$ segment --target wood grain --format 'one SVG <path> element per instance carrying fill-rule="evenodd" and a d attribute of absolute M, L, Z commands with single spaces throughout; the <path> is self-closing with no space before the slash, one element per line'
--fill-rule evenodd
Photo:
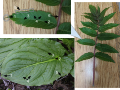
<path fill-rule="evenodd" d="M 49 12 L 53 15 L 58 15 L 59 8 L 59 4 L 58 6 L 48 6 L 39 2 L 38 2 L 34 0 L 3 0 L 3 15 L 7 14 L 10 15 L 13 13 L 15 13 L 15 9 L 14 6 L 18 6 L 21 10 L 23 9 L 27 9 L 34 8 L 34 10 L 40 10 L 44 11 Z M 3 21 L 3 33 L 6 34 L 53 34 L 55 33 L 55 29 L 57 28 L 49 29 L 43 29 L 39 28 L 27 27 L 16 24 L 11 20 L 10 20 L 7 22 Z M 60 23 L 67 22 L 71 22 L 71 16 L 62 11 L 61 16 L 61 18 Z"/>
<path fill-rule="evenodd" d="M 118 58 L 117 54 L 113 53 L 115 54 L 107 53 L 114 59 L 116 63 L 107 62 L 100 60 L 96 58 L 95 77 L 95 86 L 93 87 L 102 88 L 115 88 L 119 87 L 119 77 L 118 62 Z M 80 62 L 76 62 L 75 65 L 75 88 L 92 88 L 93 76 L 93 58 L 90 58 L 92 59 L 82 61 Z M 90 21 L 82 16 L 81 15 L 86 12 L 88 13 L 90 12 L 89 7 L 90 3 L 91 4 L 97 7 L 97 4 L 100 7 L 101 11 L 106 8 L 112 6 L 112 2 L 95 2 L 97 3 L 91 2 L 76 2 L 75 5 L 75 29 L 81 37 L 82 38 L 87 38 L 96 39 L 94 38 L 89 36 L 81 32 L 80 32 L 79 28 L 83 27 L 80 21 Z M 81 45 L 76 42 L 75 43 L 75 60 L 79 58 L 79 57 L 85 53 L 89 52 L 93 52 L 93 46 L 89 46 Z M 97 42 L 107 44 L 109 45 L 115 48 L 116 48 L 116 40 L 114 39 L 115 40 L 99 41 Z M 106 13 L 106 15 L 112 13 L 113 11 L 113 7 L 111 7 Z M 105 32 L 115 33 L 115 29 L 117 28 L 112 28 L 114 29 L 110 29 L 107 31 Z M 114 19 L 112 18 L 106 23 L 114 23 Z M 79 38 L 75 38 L 75 41 L 79 40 L 77 39 Z M 96 51 L 97 53 L 97 50 Z"/>

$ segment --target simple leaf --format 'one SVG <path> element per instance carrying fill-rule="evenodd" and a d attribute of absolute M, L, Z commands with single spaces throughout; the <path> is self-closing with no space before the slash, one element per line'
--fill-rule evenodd
<path fill-rule="evenodd" d="M 2 65 L 2 72 L 1 70 L 2 75 L 8 75 L 12 74 L 12 77 L 7 77 L 1 76 L 3 77 L 14 82 L 24 85 L 31 86 L 38 86 L 46 84 L 50 84 L 51 83 L 55 80 L 62 76 L 68 75 L 67 74 L 71 71 L 73 64 L 73 60 L 70 58 L 66 56 L 64 56 L 65 50 L 63 46 L 58 42 L 52 41 L 54 40 L 44 39 L 40 39 L 38 40 L 32 41 L 25 44 L 20 47 L 19 47 L 11 52 L 5 59 Z M 31 76 L 30 80 L 29 78 L 29 84 L 26 79 L 25 81 L 23 78 L 24 77 L 28 77 Z M 61 75 L 61 76 L 57 73 L 59 72 Z M 49 54 L 50 53 L 52 54 Z"/>
<path fill-rule="evenodd" d="M 101 20 L 104 18 L 105 13 L 110 7 L 106 8 L 100 13 L 100 15 L 98 19 Z"/>
<path fill-rule="evenodd" d="M 120 24 L 108 23 L 110 24 L 106 24 L 104 25 L 99 27 L 99 32 L 103 32 L 114 27 L 118 26 Z"/>
<path fill-rule="evenodd" d="M 66 13 L 70 15 L 71 15 L 71 0 L 64 0 L 62 4 L 62 10 Z"/>
<path fill-rule="evenodd" d="M 87 52 L 89 53 L 86 53 L 79 57 L 75 62 L 79 62 L 84 60 L 92 58 L 94 55 L 92 52 Z"/>
<path fill-rule="evenodd" d="M 79 28 L 82 32 L 90 36 L 95 37 L 97 36 L 97 32 L 93 30 L 86 27 L 82 27 L 84 28 Z"/>
<path fill-rule="evenodd" d="M 95 55 L 95 57 L 96 57 L 104 61 L 112 62 L 115 63 L 113 59 L 111 58 L 112 57 L 107 54 L 101 52 L 97 52 Z"/>
<path fill-rule="evenodd" d="M 93 46 L 95 45 L 95 41 L 92 39 L 80 39 L 76 41 L 80 44 Z"/>
<path fill-rule="evenodd" d="M 71 24 L 69 22 L 65 22 L 61 24 L 60 25 L 58 28 L 57 34 L 71 34 Z"/>
<path fill-rule="evenodd" d="M 115 53 L 119 53 L 117 50 L 110 46 L 106 44 L 102 44 L 98 43 L 96 46 L 96 50 L 97 49 L 102 52 L 106 52 Z"/>
<path fill-rule="evenodd" d="M 82 25 L 88 27 L 89 27 L 94 30 L 97 30 L 97 25 L 91 22 L 82 22 L 81 20 Z"/>
<path fill-rule="evenodd" d="M 96 11 L 97 11 L 95 6 L 91 5 L 89 5 L 89 8 L 91 12 L 95 17 L 96 15 Z"/>
<path fill-rule="evenodd" d="M 115 12 L 113 13 L 112 13 L 106 16 L 100 21 L 99 25 L 102 26 L 110 19 L 114 16 Z"/>
<path fill-rule="evenodd" d="M 57 22 L 55 18 L 55 17 L 52 16 L 49 12 L 39 11 L 40 10 L 36 11 L 31 10 L 27 11 L 22 11 L 11 14 L 13 15 L 10 15 L 14 17 L 10 18 L 11 20 L 15 21 L 16 24 L 21 24 L 22 26 L 31 27 L 39 28 L 48 29 L 55 28 L 57 26 Z"/>
<path fill-rule="evenodd" d="M 36 1 L 46 4 L 46 5 L 55 6 L 60 4 L 61 0 L 36 0 Z"/>
<path fill-rule="evenodd" d="M 98 39 L 101 40 L 109 40 L 114 39 L 120 37 L 119 35 L 112 33 L 101 33 L 98 35 Z"/>

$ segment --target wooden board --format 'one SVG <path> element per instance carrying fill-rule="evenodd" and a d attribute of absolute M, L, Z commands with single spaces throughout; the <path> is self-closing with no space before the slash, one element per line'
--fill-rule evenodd
<path fill-rule="evenodd" d="M 47 12 L 51 12 L 52 15 L 58 15 L 59 8 L 59 4 L 58 6 L 48 6 L 39 2 L 38 2 L 34 0 L 3 0 L 3 15 L 7 14 L 10 15 L 13 13 L 15 13 L 15 9 L 14 6 L 17 6 L 21 9 L 27 9 L 34 8 L 34 10 L 42 10 Z M 27 27 L 15 24 L 16 23 L 11 20 L 10 20 L 7 22 L 3 21 L 3 33 L 6 34 L 53 34 L 55 33 L 55 29 L 57 28 L 49 29 L 43 29 L 39 28 Z M 71 16 L 67 14 L 62 11 L 61 18 L 61 19 L 60 23 L 67 22 L 71 22 Z"/>
<path fill-rule="evenodd" d="M 95 86 L 93 87 L 102 88 L 115 88 L 119 87 L 119 75 L 118 66 L 119 66 L 117 54 L 110 54 L 109 52 L 109 55 L 114 59 L 116 63 L 107 62 L 100 60 L 96 58 L 95 77 Z M 92 88 L 93 76 L 93 58 L 90 58 L 92 59 L 82 61 L 80 62 L 76 62 L 75 65 L 75 88 Z M 90 12 L 89 7 L 90 4 L 97 6 L 97 4 L 100 8 L 102 10 L 108 7 L 112 6 L 106 13 L 106 15 L 112 13 L 113 11 L 113 9 L 112 2 L 95 2 L 97 3 L 91 2 L 76 2 L 75 5 L 75 28 L 79 35 L 83 38 L 88 38 L 95 39 L 81 32 L 80 32 L 79 28 L 83 27 L 80 21 L 90 21 L 82 16 L 81 15 L 86 12 L 88 13 Z M 75 60 L 79 58 L 79 57 L 85 53 L 89 52 L 93 52 L 94 47 L 93 46 L 89 46 L 81 45 L 76 42 L 75 43 Z M 113 47 L 116 48 L 116 40 L 114 39 L 115 40 L 99 41 L 98 41 L 99 43 L 108 44 Z M 109 30 L 106 32 L 115 33 L 116 28 L 114 28 Z M 114 18 L 112 18 L 106 23 L 114 23 Z M 75 38 L 75 41 L 79 40 L 77 39 L 79 38 Z"/>

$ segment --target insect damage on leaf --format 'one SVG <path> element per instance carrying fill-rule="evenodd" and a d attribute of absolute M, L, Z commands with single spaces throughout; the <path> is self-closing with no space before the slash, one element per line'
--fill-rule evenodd
<path fill-rule="evenodd" d="M 119 35 L 112 33 L 105 33 L 105 31 L 114 27 L 117 27 L 119 24 L 112 23 L 106 24 L 105 23 L 114 16 L 115 12 L 105 16 L 105 12 L 111 7 L 106 8 L 101 12 L 100 13 L 100 8 L 98 5 L 97 8 L 95 6 L 91 5 L 89 5 L 89 8 L 91 13 L 85 13 L 85 15 L 82 15 L 86 18 L 91 20 L 91 22 L 82 22 L 81 20 L 82 25 L 86 27 L 84 27 L 80 28 L 81 31 L 86 34 L 92 37 L 96 37 L 95 41 L 91 39 L 84 39 L 76 41 L 80 44 L 92 46 L 94 46 L 94 51 L 93 53 L 91 52 L 86 53 L 79 57 L 76 61 L 77 62 L 78 62 L 89 59 L 93 57 L 93 85 L 94 87 L 95 71 L 95 57 L 96 57 L 104 61 L 112 62 L 115 63 L 111 56 L 108 56 L 110 55 L 104 53 L 104 52 L 115 53 L 120 53 L 117 50 L 110 46 L 106 44 L 97 43 L 97 40 L 109 40 L 114 39 L 120 37 Z M 97 49 L 101 52 L 96 52 L 96 50 Z"/>

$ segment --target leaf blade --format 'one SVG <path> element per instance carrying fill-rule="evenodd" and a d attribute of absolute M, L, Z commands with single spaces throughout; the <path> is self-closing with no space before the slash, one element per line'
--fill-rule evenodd
<path fill-rule="evenodd" d="M 79 57 L 75 62 L 79 62 L 84 60 L 92 58 L 94 55 L 92 52 L 87 52 L 89 53 L 86 53 Z"/>
<path fill-rule="evenodd" d="M 115 61 L 107 54 L 101 52 L 97 52 L 95 55 L 95 57 L 96 57 L 104 61 L 112 62 L 115 63 Z"/>
<path fill-rule="evenodd" d="M 95 37 L 97 36 L 97 32 L 93 30 L 86 27 L 82 27 L 84 28 L 79 28 L 82 32 L 90 36 Z"/>
<path fill-rule="evenodd" d="M 115 53 L 119 53 L 117 50 L 110 46 L 106 44 L 102 44 L 98 43 L 96 46 L 96 50 L 97 49 L 102 52 L 106 52 Z"/>
<path fill-rule="evenodd" d="M 106 24 L 102 26 L 100 26 L 98 31 L 101 32 L 103 32 L 114 27 L 116 27 L 120 24 L 108 23 L 110 24 Z"/>
<path fill-rule="evenodd" d="M 112 33 L 101 33 L 99 34 L 98 35 L 98 39 L 101 40 L 109 40 L 114 39 L 120 37 L 119 35 Z"/>
<path fill-rule="evenodd" d="M 85 38 L 87 39 L 81 39 L 77 40 L 78 43 L 83 45 L 87 45 L 94 46 L 95 45 L 95 41 L 93 39 L 89 39 Z"/>
<path fill-rule="evenodd" d="M 89 8 L 91 12 L 95 17 L 96 15 L 96 7 L 92 5 L 89 5 Z"/>

